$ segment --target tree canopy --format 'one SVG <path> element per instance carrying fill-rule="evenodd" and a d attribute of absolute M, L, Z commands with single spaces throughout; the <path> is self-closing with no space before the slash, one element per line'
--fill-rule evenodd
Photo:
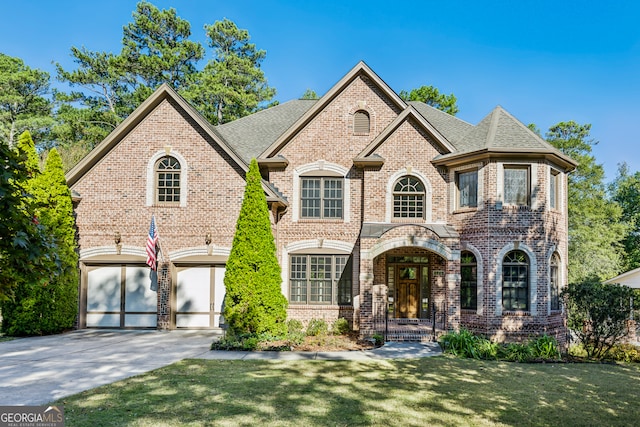
<path fill-rule="evenodd" d="M 592 148 L 597 142 L 590 137 L 591 124 L 581 125 L 573 121 L 559 123 L 551 127 L 546 135 L 546 139 L 555 147 L 578 162 L 578 168 L 568 176 L 568 218 L 569 240 L 569 282 L 579 282 L 590 276 L 604 280 L 619 274 L 622 264 L 622 248 L 621 243 L 627 228 L 622 221 L 622 210 L 618 204 L 608 198 L 604 181 L 604 170 L 602 165 L 596 163 L 595 157 L 591 154 Z"/>
<path fill-rule="evenodd" d="M 624 270 L 632 270 L 640 267 L 640 172 L 631 173 L 626 162 L 619 165 L 617 177 L 610 186 L 610 192 L 614 201 L 618 203 L 622 209 L 623 215 L 623 220 L 627 223 L 628 229 L 623 241 L 625 252 L 624 262 L 623 264 Z"/>
<path fill-rule="evenodd" d="M 37 135 L 46 135 L 53 122 L 51 115 L 52 105 L 47 96 L 50 85 L 50 79 L 49 74 L 43 71 L 30 68 L 20 59 L 0 53 L 0 141 L 5 141 L 10 147 L 16 144 L 16 137 L 26 130 L 28 130 Z"/>
<path fill-rule="evenodd" d="M 423 102 L 431 106 L 447 113 L 455 116 L 459 111 L 457 104 L 457 99 L 453 93 L 448 95 L 440 93 L 440 92 L 435 86 L 426 86 L 426 85 L 419 88 L 413 89 L 409 92 L 402 90 L 399 95 L 404 101 L 418 101 Z"/>

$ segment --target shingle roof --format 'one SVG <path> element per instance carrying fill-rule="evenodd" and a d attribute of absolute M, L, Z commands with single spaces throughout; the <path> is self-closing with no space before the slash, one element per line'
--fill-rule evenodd
<path fill-rule="evenodd" d="M 303 100 L 299 99 L 286 102 L 255 113 L 228 123 L 215 127 L 215 129 L 242 159 L 249 164 L 252 158 L 256 158 L 290 127 L 318 101 L 316 100 Z"/>
<path fill-rule="evenodd" d="M 514 152 L 546 153 L 555 155 L 571 163 L 575 163 L 524 125 L 500 106 L 498 106 L 460 139 L 451 141 L 458 148 L 456 152 L 435 157 L 437 161 L 479 151 L 500 152 Z"/>
<path fill-rule="evenodd" d="M 412 101 L 408 103 L 413 106 L 421 115 L 443 134 L 443 136 L 456 147 L 458 142 L 470 131 L 475 127 L 473 125 L 458 118 L 435 108 L 422 102 L 416 101 Z"/>

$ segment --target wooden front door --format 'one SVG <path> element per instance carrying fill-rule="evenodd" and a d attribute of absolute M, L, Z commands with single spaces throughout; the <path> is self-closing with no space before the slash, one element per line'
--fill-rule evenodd
<path fill-rule="evenodd" d="M 397 301 L 397 318 L 419 318 L 419 303 L 420 297 L 419 293 L 420 289 L 419 284 L 419 270 L 417 266 L 398 266 Z"/>

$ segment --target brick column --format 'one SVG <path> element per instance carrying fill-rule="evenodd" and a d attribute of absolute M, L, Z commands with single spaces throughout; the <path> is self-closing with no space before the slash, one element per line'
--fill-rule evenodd
<path fill-rule="evenodd" d="M 166 262 L 158 265 L 158 292 L 157 321 L 157 330 L 169 330 L 171 326 L 171 284 L 170 263 Z"/>

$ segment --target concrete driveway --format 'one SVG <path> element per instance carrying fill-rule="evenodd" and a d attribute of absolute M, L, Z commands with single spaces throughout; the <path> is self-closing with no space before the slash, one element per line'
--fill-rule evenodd
<path fill-rule="evenodd" d="M 0 343 L 0 405 L 41 405 L 63 397 L 162 367 L 183 359 L 201 357 L 210 352 L 210 345 L 219 332 L 206 330 L 146 331 L 113 330 L 80 330 L 63 334 L 41 337 L 21 338 Z"/>

